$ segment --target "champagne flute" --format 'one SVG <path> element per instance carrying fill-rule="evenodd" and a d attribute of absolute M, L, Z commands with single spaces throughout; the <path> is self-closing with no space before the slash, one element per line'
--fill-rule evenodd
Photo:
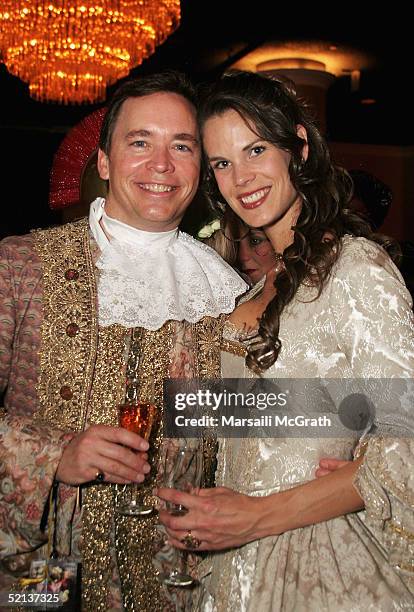
<path fill-rule="evenodd" d="M 200 487 L 201 483 L 203 467 L 203 451 L 201 443 L 198 442 L 194 444 L 188 444 L 177 447 L 172 446 L 168 448 L 165 454 L 164 471 L 164 484 L 166 487 L 173 488 L 190 493 L 196 488 Z M 187 552 L 182 553 L 178 549 L 174 548 L 173 567 L 168 573 L 161 574 L 161 578 L 165 585 L 176 587 L 186 587 L 193 584 L 194 580 L 186 571 L 186 562 Z M 187 508 L 180 504 L 175 504 L 167 501 L 166 505 L 167 511 L 174 516 L 182 516 L 188 512 Z"/>
<path fill-rule="evenodd" d="M 135 399 L 133 403 L 125 403 L 118 406 L 119 426 L 139 435 L 143 438 L 148 441 L 154 427 L 158 422 L 159 416 L 159 412 L 156 406 L 150 402 Z M 117 509 L 117 513 L 126 516 L 144 516 L 152 513 L 154 509 L 153 505 L 144 503 L 141 497 L 142 491 L 142 484 L 135 483 L 130 485 L 125 485 L 124 490 L 128 489 L 131 498 L 121 503 Z"/>

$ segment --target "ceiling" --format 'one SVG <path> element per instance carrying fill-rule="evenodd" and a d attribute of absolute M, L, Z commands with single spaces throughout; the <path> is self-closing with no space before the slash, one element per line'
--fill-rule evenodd
<path fill-rule="evenodd" d="M 325 41 L 341 49 L 345 44 L 373 56 L 372 67 L 362 70 L 359 90 L 351 91 L 349 75 L 338 76 L 329 89 L 327 100 L 328 138 L 339 141 L 400 145 L 414 145 L 414 129 L 411 117 L 411 99 L 408 93 L 412 71 L 410 51 L 412 37 L 410 20 L 396 2 L 381 9 L 378 2 L 364 16 L 360 12 L 361 2 L 329 3 L 328 8 L 315 8 L 315 2 L 303 7 L 296 2 L 282 4 L 273 0 L 255 0 L 249 3 L 238 0 L 182 0 L 182 21 L 178 30 L 141 66 L 133 70 L 132 75 L 136 76 L 169 67 L 186 71 L 197 81 L 214 79 L 235 62 L 267 41 L 300 40 Z M 48 180 L 54 153 L 67 130 L 93 111 L 97 106 L 62 106 L 35 102 L 29 98 L 27 86 L 0 65 L 0 87 L 2 102 L 0 125 L 3 148 L 7 153 L 3 169 L 3 180 L 12 181 L 17 202 L 25 202 L 24 214 L 16 214 L 12 205 L 11 221 L 7 224 L 3 215 L 2 235 L 50 222 L 50 213 L 47 208 Z M 368 99 L 375 100 L 370 105 L 361 102 Z"/>
<path fill-rule="evenodd" d="M 390 14 L 390 4 L 381 10 L 378 5 L 364 16 L 359 13 L 358 3 L 329 4 L 329 9 L 310 7 L 298 7 L 298 3 L 292 3 L 292 9 L 280 9 L 281 2 L 255 0 L 251 5 L 240 0 L 210 0 L 204 3 L 200 0 L 182 0 L 182 20 L 180 28 L 159 48 L 154 56 L 131 73 L 137 75 L 168 67 L 180 68 L 190 73 L 196 80 L 213 79 L 234 62 L 267 41 L 300 40 L 321 40 L 337 46 L 339 50 L 346 45 L 369 54 L 373 59 L 371 68 L 362 71 L 359 91 L 350 92 L 350 77 L 345 75 L 336 79 L 330 90 L 328 100 L 328 120 L 329 136 L 335 139 L 359 140 L 392 144 L 414 144 L 414 129 L 406 125 L 402 110 L 407 104 L 407 79 L 411 74 L 409 51 L 411 34 L 403 11 L 398 11 L 398 3 L 393 3 L 394 13 Z M 28 97 L 27 88 L 20 80 L 8 74 L 5 66 L 0 65 L 0 84 L 3 101 L 3 111 L 0 126 L 26 127 L 64 131 L 94 109 L 94 106 L 68 107 L 34 102 Z M 360 103 L 367 99 L 376 101 L 370 104 Z"/>

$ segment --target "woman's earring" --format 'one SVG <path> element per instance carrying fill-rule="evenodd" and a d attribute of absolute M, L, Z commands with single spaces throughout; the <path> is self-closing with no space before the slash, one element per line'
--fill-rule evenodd
<path fill-rule="evenodd" d="M 280 253 L 275 253 L 276 261 L 274 268 L 274 272 L 277 274 L 281 272 L 281 271 L 285 269 L 285 265 L 283 257 L 284 256 Z"/>

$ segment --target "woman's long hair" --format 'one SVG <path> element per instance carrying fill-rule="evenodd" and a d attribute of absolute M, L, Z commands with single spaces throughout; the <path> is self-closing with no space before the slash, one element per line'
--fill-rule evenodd
<path fill-rule="evenodd" d="M 352 195 L 352 181 L 347 173 L 333 165 L 326 142 L 315 125 L 304 103 L 280 81 L 248 72 L 233 72 L 219 80 L 203 93 L 199 110 L 199 119 L 201 134 L 207 120 L 231 110 L 236 111 L 260 138 L 291 154 L 289 170 L 290 178 L 302 201 L 302 208 L 293 230 L 294 234 L 293 243 L 283 252 L 284 270 L 277 275 L 275 282 L 276 295 L 269 303 L 261 318 L 259 328 L 259 340 L 249 347 L 246 362 L 249 367 L 260 374 L 277 361 L 281 346 L 279 335 L 281 313 L 294 297 L 300 285 L 305 281 L 317 288 L 317 298 L 321 292 L 340 251 L 340 239 L 346 234 L 367 237 L 383 244 L 382 238 L 373 234 L 368 224 L 350 210 L 349 205 Z M 219 190 L 212 170 L 204 155 L 204 188 L 211 204 L 217 212 L 223 213 L 227 205 Z M 304 140 L 297 135 L 297 125 L 301 125 L 306 129 L 309 151 L 305 162 L 302 156 Z"/>

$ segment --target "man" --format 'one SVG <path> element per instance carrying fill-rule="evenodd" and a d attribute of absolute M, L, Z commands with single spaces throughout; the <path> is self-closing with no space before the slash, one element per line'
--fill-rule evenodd
<path fill-rule="evenodd" d="M 147 451 L 156 455 L 162 441 L 159 431 L 151 447 L 137 435 L 118 427 L 117 405 L 147 397 L 162 406 L 162 382 L 165 377 L 218 376 L 222 313 L 231 311 L 236 297 L 245 290 L 245 285 L 215 253 L 176 229 L 197 188 L 200 168 L 200 146 L 196 123 L 194 90 L 181 74 L 166 73 L 123 84 L 110 103 L 102 128 L 98 164 L 101 177 L 108 181 L 108 195 L 93 202 L 88 219 L 21 237 L 7 238 L 1 245 L 0 274 L 0 385 L 5 390 L 5 416 L 0 422 L 0 537 L 4 583 L 10 589 L 11 579 L 27 571 L 32 552 L 48 539 L 60 556 L 82 561 L 82 610 L 164 610 L 169 605 L 160 589 L 151 560 L 156 551 L 156 517 L 130 518 L 115 512 L 124 495 L 122 484 L 141 483 L 150 469 Z M 57 518 L 53 526 L 53 512 L 47 512 L 52 484 L 58 487 Z M 146 495 L 150 500 L 153 481 L 148 480 Z M 49 514 L 48 530 L 41 530 Z"/>

